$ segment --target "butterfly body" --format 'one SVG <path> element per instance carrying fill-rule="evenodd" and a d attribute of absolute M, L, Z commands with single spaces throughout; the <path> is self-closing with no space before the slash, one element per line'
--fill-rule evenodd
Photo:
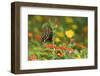
<path fill-rule="evenodd" d="M 53 33 L 51 27 L 47 27 L 43 29 L 43 32 L 41 36 L 41 41 L 42 43 L 47 42 L 51 42 L 52 41 Z"/>

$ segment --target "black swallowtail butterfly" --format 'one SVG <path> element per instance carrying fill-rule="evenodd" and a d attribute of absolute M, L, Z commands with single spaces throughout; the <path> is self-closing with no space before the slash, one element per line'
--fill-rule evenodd
<path fill-rule="evenodd" d="M 43 32 L 41 36 L 41 41 L 42 43 L 47 42 L 51 42 L 52 40 L 53 35 L 52 28 L 50 27 L 45 27 L 43 30 Z"/>

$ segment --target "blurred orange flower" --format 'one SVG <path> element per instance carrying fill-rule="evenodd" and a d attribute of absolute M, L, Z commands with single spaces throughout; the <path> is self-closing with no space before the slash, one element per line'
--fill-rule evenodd
<path fill-rule="evenodd" d="M 28 57 L 28 59 L 29 61 L 34 60 L 36 60 L 37 59 L 35 55 L 32 55 Z"/>
<path fill-rule="evenodd" d="M 49 44 L 44 46 L 46 48 L 55 48 L 56 46 L 57 45 Z"/>
<path fill-rule="evenodd" d="M 32 32 L 28 32 L 28 37 L 32 38 L 30 37 L 32 37 Z"/>
<path fill-rule="evenodd" d="M 40 37 L 41 39 L 40 35 L 36 35 L 34 36 L 35 40 L 36 40 L 40 41 Z"/>
<path fill-rule="evenodd" d="M 84 27 L 83 27 L 82 31 L 85 33 L 87 33 L 88 29 L 88 27 L 86 26 Z"/>
<path fill-rule="evenodd" d="M 57 56 L 62 57 L 63 57 L 63 53 L 57 53 Z"/>

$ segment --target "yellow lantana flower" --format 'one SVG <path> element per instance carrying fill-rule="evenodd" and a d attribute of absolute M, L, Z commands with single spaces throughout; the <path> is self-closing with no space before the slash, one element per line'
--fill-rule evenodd
<path fill-rule="evenodd" d="M 64 37 L 64 33 L 62 32 L 56 32 L 56 35 L 60 37 Z"/>
<path fill-rule="evenodd" d="M 74 31 L 73 30 L 69 30 L 65 32 L 65 34 L 68 38 L 72 38 L 74 35 Z"/>
<path fill-rule="evenodd" d="M 58 38 L 55 38 L 56 43 L 57 42 L 59 42 L 62 41 Z"/>
<path fill-rule="evenodd" d="M 72 27 L 75 31 L 77 28 L 78 28 L 76 24 L 73 24 Z"/>
<path fill-rule="evenodd" d="M 66 17 L 65 20 L 66 23 L 73 23 L 73 21 L 72 17 Z"/>

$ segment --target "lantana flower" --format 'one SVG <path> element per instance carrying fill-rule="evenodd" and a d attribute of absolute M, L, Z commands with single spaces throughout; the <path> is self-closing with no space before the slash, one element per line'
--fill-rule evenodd
<path fill-rule="evenodd" d="M 60 37 L 64 37 L 64 33 L 62 32 L 56 32 L 56 35 Z"/>
<path fill-rule="evenodd" d="M 67 30 L 66 32 L 65 30 L 65 34 L 68 38 L 72 38 L 75 34 L 73 30 Z"/>
<path fill-rule="evenodd" d="M 60 42 L 61 40 L 57 37 L 56 39 L 55 37 L 55 42 Z"/>
<path fill-rule="evenodd" d="M 65 17 L 65 22 L 68 23 L 73 23 L 73 18 L 71 17 Z"/>
<path fill-rule="evenodd" d="M 32 32 L 28 32 L 28 35 L 31 39 L 32 35 Z"/>

